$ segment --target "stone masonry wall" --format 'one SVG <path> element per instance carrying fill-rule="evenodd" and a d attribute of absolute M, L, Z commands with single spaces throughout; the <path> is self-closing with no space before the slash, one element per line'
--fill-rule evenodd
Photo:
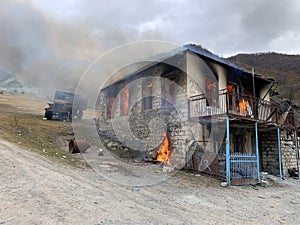
<path fill-rule="evenodd" d="M 261 171 L 265 171 L 271 174 L 275 175 L 279 175 L 279 166 L 278 151 L 278 147 L 277 130 L 266 132 L 259 132 L 260 159 L 261 167 Z M 280 144 L 281 149 L 282 165 L 282 170 L 283 176 L 288 176 L 288 168 L 292 168 L 297 166 L 295 148 L 295 144 L 292 136 L 288 135 L 285 131 L 281 131 Z"/>
<path fill-rule="evenodd" d="M 163 140 L 163 130 L 166 131 L 170 144 L 170 148 L 172 151 L 171 162 L 174 167 L 180 168 L 185 165 L 187 158 L 186 153 L 187 149 L 186 145 L 189 134 L 188 110 L 186 92 L 186 74 L 182 71 L 176 71 L 176 84 L 181 87 L 176 89 L 176 102 L 173 107 L 163 108 L 161 106 L 162 99 L 159 93 L 162 93 L 161 84 L 161 80 L 153 76 L 152 85 L 154 95 L 152 103 L 152 110 L 142 110 L 142 83 L 134 82 L 134 87 L 130 87 L 130 100 L 129 113 L 125 116 L 121 116 L 119 111 L 120 99 L 116 98 L 115 101 L 116 109 L 114 113 L 114 118 L 110 119 L 106 117 L 107 103 L 105 99 L 105 93 L 100 93 L 98 101 L 98 117 L 97 121 L 99 133 L 105 146 L 113 150 L 131 152 L 125 156 L 142 159 L 155 159 L 157 150 L 161 147 Z M 134 148 L 140 150 L 135 152 Z"/>
<path fill-rule="evenodd" d="M 261 171 L 267 172 L 274 175 L 279 175 L 279 169 L 278 152 L 277 137 L 277 133 L 275 129 L 274 131 L 266 132 L 260 132 L 259 135 L 259 141 L 260 159 L 260 163 Z"/>
<path fill-rule="evenodd" d="M 293 136 L 287 134 L 287 132 L 283 132 L 282 130 L 281 135 L 281 146 L 282 164 L 283 175 L 288 177 L 288 169 L 295 168 L 297 168 L 296 151 L 295 143 L 293 137 Z"/>

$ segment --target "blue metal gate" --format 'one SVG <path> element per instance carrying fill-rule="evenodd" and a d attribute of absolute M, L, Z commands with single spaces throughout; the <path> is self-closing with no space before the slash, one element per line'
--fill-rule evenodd
<path fill-rule="evenodd" d="M 230 155 L 230 158 L 231 178 L 248 179 L 258 179 L 257 166 L 257 157 L 255 154 L 239 153 L 234 153 Z"/>

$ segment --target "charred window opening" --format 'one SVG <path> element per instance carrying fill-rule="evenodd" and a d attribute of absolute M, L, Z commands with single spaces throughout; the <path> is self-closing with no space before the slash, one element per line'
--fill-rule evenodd
<path fill-rule="evenodd" d="M 210 78 L 207 78 L 206 81 L 205 89 L 206 93 L 207 102 L 207 106 L 218 106 L 218 90 L 218 85 L 216 81 Z"/>
<path fill-rule="evenodd" d="M 104 91 L 105 95 L 106 109 L 106 117 L 107 119 L 111 119 L 115 117 L 116 116 L 115 113 L 116 108 L 114 107 L 116 100 L 116 89 L 111 87 L 109 87 Z"/>
<path fill-rule="evenodd" d="M 233 127 L 232 130 L 232 147 L 233 153 L 254 154 L 256 153 L 256 147 L 255 134 L 254 130 L 244 127 Z"/>
<path fill-rule="evenodd" d="M 175 87 L 175 77 L 173 76 L 162 80 L 162 108 L 169 108 L 176 104 Z"/>
<path fill-rule="evenodd" d="M 114 117 L 113 108 L 114 100 L 114 96 L 108 96 L 106 102 L 107 100 L 107 118 L 110 119 Z"/>
<path fill-rule="evenodd" d="M 129 109 L 129 91 L 128 87 L 124 87 L 121 94 L 120 110 L 121 115 L 128 115 Z"/>
<path fill-rule="evenodd" d="M 245 143 L 246 141 L 244 135 L 235 135 L 234 138 L 234 152 L 243 153 L 245 152 Z"/>
<path fill-rule="evenodd" d="M 152 81 L 151 81 L 147 79 L 147 80 L 144 81 L 142 87 L 142 96 L 143 98 L 142 103 L 142 107 L 143 111 L 152 109 L 153 107 L 153 90 L 153 85 Z"/>
<path fill-rule="evenodd" d="M 237 91 L 237 85 L 235 84 L 228 83 L 227 90 L 228 88 L 228 96 L 229 110 L 235 110 L 237 107 L 237 97 L 236 99 Z"/>

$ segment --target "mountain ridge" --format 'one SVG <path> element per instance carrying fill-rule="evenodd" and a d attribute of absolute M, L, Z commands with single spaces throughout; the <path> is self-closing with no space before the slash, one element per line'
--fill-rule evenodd
<path fill-rule="evenodd" d="M 276 84 L 272 89 L 271 93 L 271 100 L 272 100 L 281 104 L 285 104 L 292 105 L 295 113 L 295 118 L 298 124 L 300 124 L 300 59 L 300 55 L 296 54 L 294 55 L 281 53 L 271 52 L 264 53 L 251 53 L 253 54 L 245 53 L 237 54 L 237 55 L 226 58 L 229 61 L 235 64 L 239 67 L 243 69 L 249 70 L 254 68 L 256 74 L 259 74 L 275 80 Z"/>
<path fill-rule="evenodd" d="M 273 79 L 277 82 L 277 88 L 276 90 L 283 98 L 291 100 L 294 104 L 300 105 L 300 93 L 296 92 L 300 89 L 300 55 L 294 55 L 272 52 L 265 53 L 257 53 L 247 54 L 243 53 L 232 56 L 225 59 L 235 64 L 243 69 L 250 70 L 254 67 L 255 73 L 260 74 Z"/>

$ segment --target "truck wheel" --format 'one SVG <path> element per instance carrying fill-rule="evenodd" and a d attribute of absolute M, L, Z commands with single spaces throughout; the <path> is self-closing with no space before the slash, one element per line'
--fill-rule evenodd
<path fill-rule="evenodd" d="M 53 114 L 53 112 L 51 111 L 45 111 L 45 118 L 48 120 L 52 120 Z"/>

